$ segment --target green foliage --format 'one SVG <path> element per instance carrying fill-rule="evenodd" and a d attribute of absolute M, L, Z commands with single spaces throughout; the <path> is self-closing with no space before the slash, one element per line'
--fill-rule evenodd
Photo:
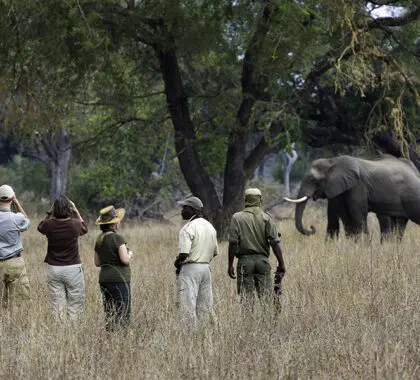
<path fill-rule="evenodd" d="M 251 56 L 252 82 L 260 96 L 252 107 L 248 129 L 260 134 L 277 150 L 288 146 L 293 141 L 311 140 L 321 145 L 331 136 L 357 136 L 357 140 L 384 126 L 390 126 L 400 135 L 415 132 L 418 124 L 418 82 L 419 70 L 416 40 L 420 31 L 418 22 L 391 29 L 383 27 L 366 32 L 370 18 L 365 2 L 341 0 L 311 0 L 288 2 L 233 1 L 223 0 L 149 0 L 129 2 L 110 0 L 98 2 L 61 0 L 41 1 L 5 0 L 0 3 L 0 77 L 0 101 L 7 109 L 4 122 L 19 142 L 33 143 L 43 131 L 51 132 L 64 127 L 70 131 L 75 163 L 70 180 L 70 193 L 89 202 L 117 197 L 130 198 L 138 195 L 149 200 L 181 184 L 176 166 L 173 127 L 168 121 L 167 96 L 180 96 L 164 87 L 155 48 L 174 49 L 189 110 L 189 117 L 196 128 L 190 142 L 195 146 L 204 168 L 213 179 L 221 177 L 227 160 L 228 137 L 238 125 L 238 108 L 244 98 L 257 96 L 242 92 L 245 52 L 258 45 L 259 40 L 252 40 L 259 27 L 269 28 L 257 54 Z M 272 8 L 271 18 L 262 27 L 261 16 L 266 4 Z M 316 85 L 306 96 L 301 95 L 305 85 L 313 78 Z M 155 175 L 166 153 L 164 175 Z M 409 10 L 417 6 L 415 0 L 400 3 Z M 305 165 L 298 162 L 296 167 L 299 174 Z M 323 72 L 323 60 L 332 66 Z M 42 192 L 42 185 L 36 185 L 37 191 Z M 37 169 L 28 165 L 27 170 Z"/>
<path fill-rule="evenodd" d="M 49 180 L 47 171 L 45 165 L 40 162 L 36 161 L 17 155 L 15 155 L 9 165 L 0 166 L 0 176 L 2 179 L 2 183 L 8 184 L 12 186 L 18 196 L 25 193 L 27 198 L 30 200 L 48 196 Z"/>
<path fill-rule="evenodd" d="M 303 158 L 299 158 L 295 163 L 290 173 L 290 181 L 300 181 L 304 175 L 310 164 L 310 163 Z M 283 174 L 285 169 L 283 166 L 283 162 L 279 159 L 273 169 L 273 173 L 272 174 L 275 180 L 282 184 L 283 184 Z"/>

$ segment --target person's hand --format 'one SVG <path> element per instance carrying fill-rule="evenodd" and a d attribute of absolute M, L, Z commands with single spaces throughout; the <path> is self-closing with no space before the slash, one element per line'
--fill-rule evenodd
<path fill-rule="evenodd" d="M 75 203 L 69 199 L 70 208 L 72 211 L 76 211 L 77 209 Z"/>
<path fill-rule="evenodd" d="M 178 256 L 174 262 L 174 265 L 177 270 L 179 270 L 181 266 L 181 264 Z"/>
<path fill-rule="evenodd" d="M 276 271 L 276 275 L 280 275 L 282 277 L 285 275 L 286 271 L 284 265 L 278 265 Z"/>
<path fill-rule="evenodd" d="M 174 265 L 176 269 L 175 273 L 177 277 L 180 273 L 182 265 L 181 264 L 181 260 L 180 262 L 179 258 L 178 256 L 174 262 Z"/>
<path fill-rule="evenodd" d="M 236 279 L 235 271 L 233 266 L 229 266 L 228 269 L 228 274 L 230 278 L 235 279 Z"/>
<path fill-rule="evenodd" d="M 282 293 L 282 282 L 285 272 L 285 270 L 283 266 L 278 266 L 275 272 L 274 281 L 274 293 L 277 295 L 281 295 Z"/>
<path fill-rule="evenodd" d="M 48 217 L 50 217 L 54 214 L 53 213 L 54 204 L 52 204 L 46 213 L 47 218 Z"/>

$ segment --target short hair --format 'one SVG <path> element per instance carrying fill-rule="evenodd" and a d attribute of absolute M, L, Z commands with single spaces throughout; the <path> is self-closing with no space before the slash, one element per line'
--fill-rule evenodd
<path fill-rule="evenodd" d="M 63 195 L 61 195 L 54 201 L 53 208 L 53 215 L 55 218 L 62 219 L 70 218 L 72 216 L 72 212 L 70 203 L 67 197 Z"/>

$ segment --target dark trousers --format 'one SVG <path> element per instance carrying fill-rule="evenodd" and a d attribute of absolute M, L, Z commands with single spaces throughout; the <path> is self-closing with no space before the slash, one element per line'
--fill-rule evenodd
<path fill-rule="evenodd" d="M 125 327 L 129 324 L 131 312 L 131 290 L 130 283 L 100 283 L 100 287 L 103 298 L 103 302 L 105 315 L 106 330 L 112 330 L 118 327 Z"/>
<path fill-rule="evenodd" d="M 268 258 L 264 255 L 245 255 L 238 258 L 237 267 L 237 286 L 238 294 L 243 298 L 253 298 L 254 292 L 255 290 L 259 298 L 270 296 L 272 295 L 272 291 L 271 268 Z"/>

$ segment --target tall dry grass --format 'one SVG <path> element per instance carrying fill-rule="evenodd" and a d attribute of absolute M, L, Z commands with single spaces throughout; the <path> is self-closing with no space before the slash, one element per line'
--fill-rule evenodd
<path fill-rule="evenodd" d="M 283 312 L 277 316 L 270 309 L 256 308 L 253 312 L 241 310 L 236 295 L 236 283 L 227 276 L 227 244 L 221 243 L 221 255 L 212 263 L 215 305 L 219 326 L 196 332 L 184 331 L 177 322 L 173 263 L 177 250 L 177 235 L 181 219 L 174 218 L 175 225 L 123 225 L 122 231 L 136 255 L 132 263 L 133 283 L 132 324 L 126 336 L 116 333 L 106 338 L 101 329 L 103 315 L 98 284 L 98 269 L 93 266 L 93 245 L 99 231 L 92 225 L 88 235 L 80 239 L 81 256 L 84 264 L 87 296 L 85 312 L 76 326 L 56 323 L 52 320 L 43 259 L 47 240 L 36 231 L 36 219 L 29 231 L 24 234 L 25 254 L 34 298 L 16 313 L 2 313 L 0 317 L 0 379 L 206 379 L 375 378 L 409 379 L 420 378 L 420 329 L 419 320 L 420 288 L 419 275 L 420 265 L 418 227 L 410 223 L 402 243 L 392 242 L 380 245 L 375 219 L 371 220 L 372 234 L 358 243 L 344 238 L 331 242 L 325 242 L 325 209 L 308 209 L 305 220 L 315 222 L 319 228 L 316 236 L 303 237 L 295 231 L 293 219 L 277 223 L 283 235 L 283 247 L 287 269 L 284 285 Z"/>

